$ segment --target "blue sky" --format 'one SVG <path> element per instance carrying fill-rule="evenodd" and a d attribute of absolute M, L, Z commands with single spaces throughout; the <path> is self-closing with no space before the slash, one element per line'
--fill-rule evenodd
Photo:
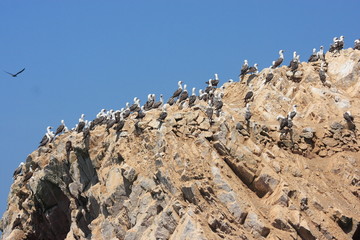
<path fill-rule="evenodd" d="M 6 202 L 14 170 L 21 161 L 25 161 L 27 155 L 36 149 L 48 126 L 57 127 L 63 118 L 69 127 L 73 127 L 82 113 L 86 114 L 86 119 L 92 120 L 101 109 L 119 109 L 136 96 L 140 97 L 143 104 L 148 93 L 164 94 L 166 100 L 177 87 L 177 81 L 182 80 L 190 87 L 203 88 L 207 80 L 217 72 L 222 83 L 231 78 L 236 80 L 244 59 L 248 59 L 250 64 L 258 63 L 260 69 L 270 66 L 272 61 L 277 59 L 279 49 L 285 49 L 285 61 L 287 65 L 294 50 L 301 55 L 301 61 L 307 60 L 314 47 L 318 49 L 321 44 L 327 50 L 334 36 L 345 35 L 345 48 L 353 47 L 353 41 L 360 36 L 358 24 L 359 19 L 360 1 L 231 1 L 195 0 L 167 1 L 163 0 L 141 1 L 36 1 L 0 0 L 0 110 L 0 153 L 0 215 L 6 210 Z M 24 67 L 25 71 L 15 79 L 2 71 L 16 72 Z"/>

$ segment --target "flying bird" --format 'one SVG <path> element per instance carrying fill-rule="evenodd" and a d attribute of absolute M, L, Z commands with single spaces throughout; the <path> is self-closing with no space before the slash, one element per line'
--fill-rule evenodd
<path fill-rule="evenodd" d="M 13 77 L 17 77 L 17 75 L 21 73 L 26 69 L 24 68 L 15 74 L 9 73 L 11 72 L 3 71 L 5 72 L 12 76 Z"/>

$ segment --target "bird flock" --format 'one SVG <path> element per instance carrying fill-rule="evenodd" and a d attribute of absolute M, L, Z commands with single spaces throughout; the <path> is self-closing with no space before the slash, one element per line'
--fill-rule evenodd
<path fill-rule="evenodd" d="M 191 107 L 195 106 L 197 102 L 202 101 L 206 104 L 205 113 L 211 125 L 214 121 L 214 114 L 218 117 L 222 114 L 224 90 L 224 85 L 218 88 L 219 80 L 218 74 L 215 74 L 213 79 L 209 79 L 206 83 L 207 85 L 205 89 L 200 89 L 197 96 L 195 87 L 191 89 L 191 94 L 188 93 L 187 84 L 183 85 L 183 81 L 178 81 L 178 87 L 166 102 L 161 94 L 157 102 L 155 94 L 148 94 L 146 103 L 141 106 L 139 98 L 135 97 L 131 105 L 127 102 L 124 108 L 117 110 L 108 110 L 103 109 L 97 114 L 95 119 L 91 121 L 85 120 L 85 114 L 81 115 L 75 127 L 71 129 L 67 128 L 63 119 L 55 132 L 51 131 L 52 127 L 48 126 L 45 134 L 40 143 L 39 148 L 53 141 L 60 134 L 71 131 L 83 134 L 83 140 L 88 139 L 92 130 L 97 126 L 105 124 L 108 135 L 112 128 L 119 136 L 128 118 L 136 119 L 135 125 L 135 129 L 140 130 L 139 122 L 146 116 L 147 112 L 156 109 L 162 109 L 156 120 L 159 122 L 158 129 L 168 116 L 167 110 L 169 106 L 177 105 L 181 109 L 185 107 Z M 325 85 L 326 79 L 326 72 L 324 68 L 327 65 L 323 45 L 318 51 L 314 48 L 312 53 L 307 62 L 314 62 L 321 61 L 319 72 L 320 81 Z M 297 105 L 293 105 L 293 109 L 285 117 L 280 115 L 276 117 L 280 124 L 279 128 L 282 133 L 286 133 L 292 130 L 293 120 L 297 113 Z M 250 103 L 254 96 L 252 84 L 248 84 L 249 90 L 244 97 L 245 112 L 244 119 L 248 127 L 251 119 Z M 278 59 L 273 61 L 265 78 L 264 84 L 268 84 L 274 77 L 274 70 L 282 65 L 284 58 L 284 50 L 280 50 Z M 256 63 L 251 67 L 246 59 L 240 69 L 239 80 L 240 82 L 246 74 L 254 75 L 258 74 L 258 64 Z M 334 56 L 340 54 L 344 46 L 344 36 L 334 38 L 329 50 Z M 295 51 L 291 60 L 288 66 L 289 70 L 294 74 L 298 69 L 300 61 L 300 56 Z M 354 118 L 350 112 L 345 112 L 344 118 L 352 129 L 355 129 Z M 360 50 L 360 39 L 355 40 L 353 49 Z M 239 130 L 245 129 L 239 122 L 235 128 Z M 234 82 L 230 79 L 229 82 Z"/>

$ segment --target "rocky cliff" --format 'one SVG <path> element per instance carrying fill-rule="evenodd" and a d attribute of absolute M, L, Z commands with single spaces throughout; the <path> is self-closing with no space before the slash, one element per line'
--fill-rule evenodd
<path fill-rule="evenodd" d="M 157 119 L 161 110 L 150 110 L 139 123 L 132 114 L 126 121 L 123 131 L 118 136 L 112 128 L 108 133 L 105 125 L 97 126 L 84 141 L 82 133 L 68 132 L 59 136 L 52 142 L 36 150 L 27 157 L 23 175 L 15 178 L 8 197 L 8 208 L 2 218 L 0 226 L 4 239 L 18 240 L 23 239 L 107 239 L 340 239 L 360 239 L 360 158 L 359 131 L 350 127 L 343 117 L 343 112 L 350 111 L 355 118 L 355 125 L 359 126 L 360 107 L 360 50 L 345 49 L 338 56 L 326 55 L 327 80 L 324 85 L 319 78 L 320 62 L 308 63 L 302 62 L 296 74 L 291 74 L 286 65 L 274 70 L 274 77 L 269 84 L 263 84 L 269 69 L 262 70 L 259 74 L 245 76 L 242 82 L 225 83 L 222 113 L 211 123 L 205 113 L 208 104 L 198 99 L 193 107 L 173 105 L 168 110 L 168 115 L 160 129 Z M 285 132 L 279 130 L 279 123 L 276 119 L 279 114 L 286 116 L 294 104 L 298 104 L 298 112 L 293 121 L 293 127 Z M 244 121 L 244 97 L 249 89 L 248 84 L 252 84 L 254 95 L 250 109 L 253 116 L 248 124 Z M 65 150 L 67 141 L 72 142 L 72 149 Z"/>

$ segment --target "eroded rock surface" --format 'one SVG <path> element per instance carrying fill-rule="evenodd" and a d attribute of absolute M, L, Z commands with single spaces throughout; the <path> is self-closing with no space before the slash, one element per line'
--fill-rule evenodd
<path fill-rule="evenodd" d="M 14 240 L 27 239 L 127 239 L 287 239 L 360 239 L 360 175 L 359 130 L 349 130 L 342 114 L 349 109 L 354 117 L 356 126 L 360 128 L 360 51 L 347 49 L 337 57 L 326 54 L 328 85 L 322 84 L 317 73 L 321 62 L 300 64 L 298 74 L 289 75 L 297 81 L 290 81 L 288 70 L 285 66 L 274 70 L 274 77 L 268 85 L 263 84 L 268 68 L 250 79 L 247 75 L 243 81 L 225 84 L 222 114 L 211 123 L 205 114 L 207 103 L 197 100 L 193 108 L 174 106 L 169 108 L 168 115 L 160 129 L 157 120 L 160 110 L 150 110 L 144 119 L 136 125 L 135 113 L 128 118 L 121 134 L 117 135 L 112 128 L 108 134 L 104 125 L 91 130 L 88 141 L 83 141 L 83 135 L 72 132 L 62 134 L 53 142 L 36 150 L 27 157 L 24 175 L 16 177 L 9 193 L 8 208 L 0 221 L 4 239 Z M 293 121 L 292 133 L 280 133 L 276 115 L 286 116 L 294 104 L 298 104 L 298 112 Z M 250 80 L 253 85 L 254 97 L 251 107 L 252 117 L 249 125 L 244 120 L 244 96 L 248 90 L 247 84 Z M 68 155 L 64 149 L 67 141 L 72 141 L 73 149 Z"/>

